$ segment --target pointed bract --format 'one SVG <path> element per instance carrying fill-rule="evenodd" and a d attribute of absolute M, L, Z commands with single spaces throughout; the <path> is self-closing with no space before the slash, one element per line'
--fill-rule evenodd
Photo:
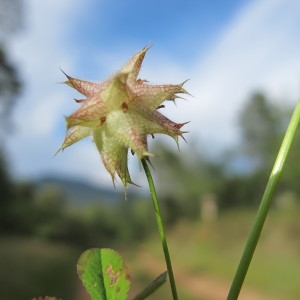
<path fill-rule="evenodd" d="M 116 174 L 121 179 L 125 189 L 128 183 L 133 183 L 130 177 L 128 166 L 128 154 L 129 150 L 137 155 L 139 159 L 146 158 L 153 155 L 148 152 L 147 135 L 164 134 L 171 136 L 178 143 L 178 136 L 183 137 L 184 131 L 181 131 L 181 127 L 187 123 L 176 123 L 170 120 L 157 110 L 164 107 L 163 102 L 167 100 L 173 101 L 177 98 L 181 98 L 177 94 L 188 94 L 183 87 L 184 83 L 178 84 L 155 85 L 147 84 L 147 80 L 137 78 L 145 55 L 150 47 L 145 47 L 137 53 L 123 65 L 121 69 L 102 83 L 96 83 L 74 78 L 69 76 L 64 73 L 68 80 L 64 83 L 75 89 L 87 98 L 75 101 L 81 105 L 76 111 L 66 118 L 68 132 L 62 145 L 58 151 L 62 150 L 82 139 L 88 136 L 92 136 L 96 146 L 101 156 L 104 166 L 110 174 L 114 182 Z"/>
<path fill-rule="evenodd" d="M 62 150 L 63 150 L 68 147 L 84 138 L 91 135 L 92 134 L 92 130 L 90 128 L 81 126 L 75 126 L 71 128 L 65 138 L 62 145 L 57 152 L 57 153 Z"/>
<path fill-rule="evenodd" d="M 120 69 L 120 72 L 129 74 L 129 83 L 135 83 L 137 79 L 138 74 L 141 68 L 142 63 L 146 53 L 149 50 L 150 46 L 147 46 L 135 54 L 132 58 L 128 60 L 126 64 Z"/>
<path fill-rule="evenodd" d="M 116 173 L 121 179 L 123 183 L 124 187 L 126 187 L 127 183 L 132 183 L 129 173 L 127 164 L 128 160 L 128 148 L 124 144 L 119 142 L 109 131 L 106 125 L 101 126 L 103 127 L 99 127 L 94 130 L 93 135 L 94 141 L 101 156 L 104 164 L 109 173 L 110 173 L 114 182 L 115 178 Z"/>
<path fill-rule="evenodd" d="M 139 84 L 141 85 L 136 85 L 133 91 L 132 102 L 139 106 L 142 106 L 154 109 L 158 107 L 166 100 L 175 100 L 178 96 L 175 94 L 182 93 L 186 93 L 185 89 L 180 85 L 155 85 Z"/>
<path fill-rule="evenodd" d="M 66 84 L 71 87 L 75 89 L 79 92 L 85 96 L 89 96 L 97 92 L 98 89 L 100 84 L 88 81 L 78 79 L 68 76 L 65 72 L 61 70 L 68 79 L 68 80 L 64 82 Z"/>

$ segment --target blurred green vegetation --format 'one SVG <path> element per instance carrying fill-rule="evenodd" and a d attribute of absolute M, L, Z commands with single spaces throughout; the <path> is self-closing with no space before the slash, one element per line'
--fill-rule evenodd
<path fill-rule="evenodd" d="M 33 238 L 9 237 L 2 237 L 0 240 L 0 263 L 1 267 L 0 276 L 0 295 L 1 299 L 31 299 L 35 296 L 40 295 L 55 295 L 67 299 L 74 299 L 78 290 L 79 282 L 76 273 L 76 263 L 80 252 L 79 250 L 64 244 L 53 243 Z"/>
<path fill-rule="evenodd" d="M 99 199 L 98 204 L 79 206 L 66 201 L 63 191 L 57 186 L 51 185 L 37 188 L 35 184 L 29 182 L 15 183 L 11 182 L 11 197 L 5 199 L 5 217 L 0 219 L 0 280 L 1 284 L 0 293 L 0 299 L 9 299 L 13 300 L 30 299 L 35 296 L 48 295 L 53 295 L 67 299 L 74 299 L 76 293 L 79 289 L 79 280 L 76 280 L 76 264 L 81 252 L 88 248 L 94 247 L 105 248 L 111 247 L 119 250 L 131 248 L 145 240 L 149 233 L 153 231 L 155 225 L 152 213 L 152 203 L 143 199 L 132 201 L 125 201 L 123 197 L 119 202 L 113 204 Z"/>
<path fill-rule="evenodd" d="M 11 178 L 5 150 L 5 135 L 12 126 L 9 122 L 11 112 L 21 87 L 17 70 L 8 57 L 5 44 L 0 41 L 0 198 L 0 299 L 19 300 L 45 295 L 82 300 L 79 281 L 76 276 L 76 261 L 82 251 L 90 247 L 112 247 L 124 254 L 132 274 L 133 292 L 143 288 L 160 273 L 164 271 L 152 204 L 149 200 L 142 197 L 131 197 L 110 203 L 105 194 L 95 201 L 90 205 L 78 205 L 78 199 L 67 199 L 65 190 L 58 184 L 46 184 L 41 187 L 34 182 L 17 182 Z M 189 141 L 188 152 L 172 150 L 164 144 L 157 143 L 152 151 L 158 155 L 151 161 L 156 169 L 154 173 L 165 224 L 168 230 L 171 255 L 180 271 L 178 288 L 183 299 L 214 299 L 213 297 L 201 296 L 190 287 L 185 289 L 183 274 L 196 277 L 210 276 L 230 281 L 240 257 L 257 205 L 260 200 L 274 160 L 291 114 L 292 107 L 277 104 L 262 93 L 253 93 L 237 118 L 240 131 L 240 142 L 217 157 L 211 157 L 209 151 L 202 150 L 200 141 Z M 299 135 L 287 163 L 275 200 L 246 281 L 247 285 L 280 299 L 300 299 L 299 280 L 300 275 L 299 261 L 300 239 L 299 203 L 300 195 L 299 174 L 300 140 Z M 3 14 L 14 26 L 10 28 L 2 27 L 2 31 L 9 36 L 19 27 L 22 14 L 21 0 L 12 0 L 10 14 Z M 170 291 L 167 285 L 150 299 L 170 299 Z M 145 253 L 154 253 L 158 264 L 150 258 Z M 212 285 L 212 290 L 220 288 L 216 280 Z M 156 274 L 147 271 L 150 266 Z M 77 189 L 74 194 L 79 194 Z"/>
<path fill-rule="evenodd" d="M 42 295 L 54 295 L 68 299 L 74 299 L 80 285 L 76 279 L 76 260 L 84 249 L 91 247 L 110 247 L 123 252 L 133 273 L 133 290 L 141 289 L 152 279 L 165 270 L 163 263 L 155 275 L 142 268 L 146 261 L 138 259 L 139 255 L 145 251 L 159 255 L 161 251 L 156 231 L 155 219 L 151 201 L 143 197 L 129 196 L 129 200 L 110 201 L 103 196 L 95 201 L 86 201 L 89 205 L 79 205 L 77 200 L 67 199 L 66 193 L 61 185 L 53 183 L 39 185 L 35 182 L 16 182 L 9 177 L 9 167 L 5 162 L 5 156 L 1 151 L 0 178 L 0 266 L 0 279 L 1 285 L 0 298 L 16 300 Z M 263 121 L 261 127 L 279 126 L 272 130 L 273 138 L 263 138 L 262 134 L 249 133 L 250 129 L 244 130 L 243 126 L 252 126 L 250 121 L 241 126 L 241 145 L 226 153 L 217 160 L 199 153 L 192 141 L 188 153 L 173 151 L 161 144 L 156 144 L 153 151 L 159 155 L 152 160 L 156 170 L 154 173 L 163 215 L 170 239 L 170 249 L 178 266 L 194 276 L 215 276 L 230 281 L 240 256 L 259 201 L 262 195 L 271 167 L 284 132 L 289 115 L 287 108 L 283 109 L 268 100 L 262 94 L 253 94 L 240 116 L 253 114 L 256 125 L 266 112 L 271 115 L 274 110 L 277 118 L 268 118 L 267 126 Z M 300 277 L 300 268 L 298 268 L 300 238 L 299 207 L 300 190 L 297 178 L 299 178 L 299 137 L 288 162 L 261 241 L 247 280 L 247 284 L 271 295 L 284 295 L 286 299 L 299 299 L 300 293 L 296 278 Z M 163 287 L 153 299 L 168 299 L 169 288 Z M 191 292 L 180 286 L 185 299 L 200 299 Z M 248 145 L 244 140 L 246 136 L 251 136 L 252 142 Z M 263 130 L 267 136 L 271 134 L 268 130 Z M 257 145 L 257 156 L 253 146 Z M 273 143 L 268 146 L 262 143 Z M 253 106 L 260 106 L 254 110 Z"/>

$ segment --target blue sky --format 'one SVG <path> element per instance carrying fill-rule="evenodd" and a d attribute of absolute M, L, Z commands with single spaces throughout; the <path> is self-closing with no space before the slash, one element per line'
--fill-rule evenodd
<path fill-rule="evenodd" d="M 81 178 L 96 184 L 111 185 L 110 177 L 103 167 L 99 155 L 89 139 L 65 150 L 63 154 L 53 156 L 64 138 L 65 130 L 64 116 L 70 114 L 77 106 L 72 99 L 78 96 L 72 89 L 55 83 L 65 80 L 59 66 L 69 75 L 88 80 L 100 81 L 115 71 L 129 58 L 148 43 L 153 45 L 145 58 L 141 75 L 152 83 L 178 83 L 190 78 L 185 87 L 194 96 L 167 106 L 165 112 L 168 117 L 177 122 L 191 121 L 185 128 L 190 132 L 186 137 L 187 141 L 196 141 L 200 151 L 218 152 L 238 142 L 237 116 L 252 91 L 261 90 L 277 102 L 295 104 L 300 94 L 300 0 L 269 0 L 193 1 L 147 0 L 143 1 L 49 0 L 27 0 L 25 6 L 25 28 L 10 42 L 11 55 L 19 69 L 24 82 L 24 89 L 13 114 L 16 131 L 8 138 L 9 159 L 13 175 L 19 178 L 35 178 L 51 173 Z M 133 178 L 139 184 L 139 167 L 135 158 L 130 158 L 130 167 L 134 172 Z M 181 142 L 182 155 L 188 155 L 189 145 Z M 170 143 L 170 147 L 177 147 L 167 136 L 159 138 Z"/>

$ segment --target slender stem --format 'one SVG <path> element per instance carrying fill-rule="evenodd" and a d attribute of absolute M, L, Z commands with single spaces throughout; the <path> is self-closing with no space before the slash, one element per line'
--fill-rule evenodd
<path fill-rule="evenodd" d="M 152 198 L 158 228 L 160 236 L 166 264 L 168 272 L 171 289 L 172 290 L 173 300 L 178 300 L 178 298 L 175 281 L 169 252 L 163 223 L 161 216 L 159 205 L 156 192 L 155 187 L 151 173 L 147 163 L 146 159 L 143 158 L 141 161 L 146 174 Z"/>
<path fill-rule="evenodd" d="M 294 111 L 287 130 L 273 167 L 257 213 L 256 219 L 248 238 L 244 251 L 239 264 L 227 298 L 229 300 L 234 300 L 238 298 L 242 286 L 260 236 L 271 202 L 277 186 L 291 146 L 296 136 L 297 130 L 299 128 L 300 120 L 300 101 L 299 101 Z"/>

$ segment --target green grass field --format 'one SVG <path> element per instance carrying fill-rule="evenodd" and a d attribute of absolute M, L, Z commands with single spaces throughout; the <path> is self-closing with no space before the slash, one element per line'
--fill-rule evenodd
<path fill-rule="evenodd" d="M 216 221 L 206 224 L 199 222 L 181 222 L 168 233 L 169 246 L 174 265 L 179 270 L 176 275 L 179 279 L 177 283 L 178 289 L 185 293 L 184 299 L 219 299 L 213 296 L 204 296 L 185 287 L 186 281 L 182 278 L 181 273 L 197 283 L 201 286 L 201 278 L 208 278 L 214 289 L 218 289 L 219 279 L 224 285 L 227 293 L 243 250 L 244 245 L 255 215 L 255 211 L 247 210 L 237 210 L 223 213 Z M 282 210 L 272 210 L 269 215 L 259 242 L 242 290 L 242 296 L 247 296 L 247 291 L 255 291 L 265 299 L 300 299 L 300 286 L 299 282 L 300 274 L 300 207 Z M 160 262 L 164 259 L 159 243 L 158 236 L 151 239 L 140 250 L 154 255 Z M 133 266 L 139 270 L 141 266 L 136 267 L 137 262 L 132 262 Z M 160 270 L 164 270 L 163 263 Z"/>
<path fill-rule="evenodd" d="M 210 223 L 182 221 L 168 232 L 168 239 L 171 257 L 173 261 L 180 299 L 187 300 L 210 300 L 225 299 L 227 296 L 217 296 L 218 292 L 227 293 L 256 212 L 249 210 L 236 210 L 222 213 L 215 221 Z M 35 296 L 50 295 L 60 297 L 66 300 L 75 299 L 78 290 L 79 282 L 76 272 L 76 263 L 81 251 L 70 246 L 32 239 L 16 238 L 0 238 L 0 299 L 18 300 L 29 299 Z M 300 287 L 299 283 L 300 273 L 300 207 L 295 207 L 288 209 L 272 209 L 266 223 L 243 288 L 245 300 L 249 291 L 257 293 L 257 299 L 281 299 L 292 300 L 300 299 Z M 122 245 L 116 250 L 121 252 L 133 279 L 131 295 L 133 295 L 166 269 L 164 265 L 158 234 L 154 233 L 152 237 L 133 248 L 130 244 Z M 171 299 L 169 287 L 166 283 L 158 292 L 148 299 Z"/>

